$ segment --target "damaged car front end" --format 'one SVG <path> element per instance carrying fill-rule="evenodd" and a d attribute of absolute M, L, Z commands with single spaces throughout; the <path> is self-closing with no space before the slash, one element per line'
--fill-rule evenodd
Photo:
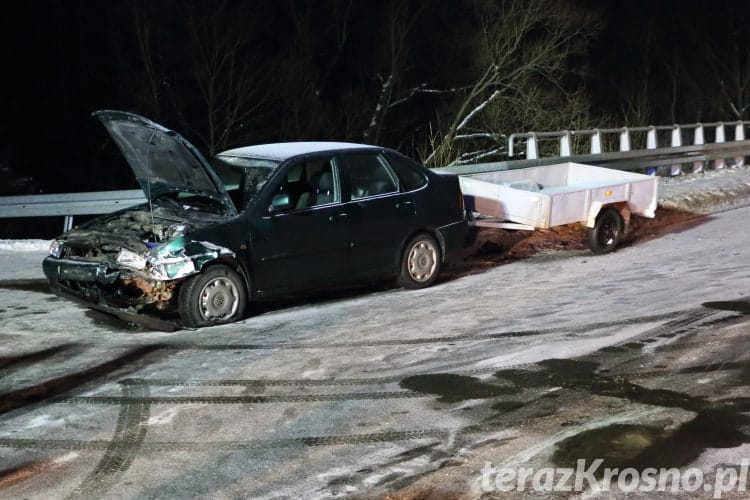
<path fill-rule="evenodd" d="M 156 204 L 152 212 L 137 209 L 125 211 L 98 219 L 73 230 L 52 242 L 49 257 L 43 261 L 44 272 L 55 292 L 80 301 L 134 321 L 140 321 L 144 313 L 169 317 L 177 314 L 177 285 L 186 278 L 197 273 L 209 262 L 235 262 L 235 252 L 206 241 L 197 241 L 190 238 L 190 233 L 217 221 L 218 216 L 201 214 L 202 220 L 197 220 L 195 214 L 190 214 L 195 220 L 191 221 L 174 209 Z"/>
<path fill-rule="evenodd" d="M 236 263 L 235 251 L 200 238 L 202 233 L 234 217 L 237 213 L 222 184 L 201 154 L 179 135 L 139 116 L 117 111 L 102 111 L 93 114 L 100 119 L 124 155 L 146 195 L 147 203 L 92 220 L 64 234 L 52 242 L 48 256 L 43 263 L 43 269 L 53 291 L 58 294 L 131 321 L 154 327 L 154 318 L 176 316 L 179 311 L 178 291 L 180 282 L 198 273 L 209 263 Z M 168 329 L 168 324 L 156 324 L 157 328 Z"/>

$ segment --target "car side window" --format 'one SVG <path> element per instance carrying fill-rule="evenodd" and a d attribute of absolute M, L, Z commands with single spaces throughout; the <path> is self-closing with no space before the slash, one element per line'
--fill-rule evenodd
<path fill-rule="evenodd" d="M 284 179 L 275 192 L 274 196 L 284 195 L 288 197 L 288 210 L 300 210 L 317 206 L 340 202 L 340 190 L 338 186 L 338 178 L 333 159 L 329 157 L 307 159 L 300 161 L 289 168 Z"/>
<path fill-rule="evenodd" d="M 412 191 L 420 188 L 427 184 L 427 178 L 424 173 L 420 171 L 422 167 L 411 160 L 402 156 L 395 154 L 388 154 L 387 159 L 398 177 L 404 191 Z"/>
<path fill-rule="evenodd" d="M 346 155 L 346 164 L 349 183 L 350 199 L 355 200 L 367 197 L 390 193 L 399 191 L 398 182 L 383 158 L 380 154 L 362 153 Z"/>

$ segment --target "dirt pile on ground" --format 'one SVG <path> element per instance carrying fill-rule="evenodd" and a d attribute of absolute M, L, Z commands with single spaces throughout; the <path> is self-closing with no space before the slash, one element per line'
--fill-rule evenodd
<path fill-rule="evenodd" d="M 486 228 L 472 228 L 472 241 L 455 260 L 446 266 L 445 274 L 452 277 L 471 274 L 508 262 L 530 257 L 541 252 L 548 252 L 570 250 L 587 250 L 587 228 L 580 224 L 572 224 L 533 231 L 521 231 Z M 705 216 L 672 208 L 659 207 L 653 219 L 635 216 L 631 218 L 630 228 L 620 245 L 628 245 L 654 238 L 671 231 L 679 230 L 690 224 L 698 223 Z"/>

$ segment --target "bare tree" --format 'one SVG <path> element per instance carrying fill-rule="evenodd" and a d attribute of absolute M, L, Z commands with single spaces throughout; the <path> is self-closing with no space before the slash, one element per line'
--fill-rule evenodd
<path fill-rule="evenodd" d="M 476 54 L 473 79 L 461 93 L 451 113 L 444 115 L 424 152 L 425 162 L 434 165 L 466 162 L 503 154 L 505 150 L 505 134 L 518 128 L 532 126 L 548 129 L 563 123 L 571 127 L 586 114 L 580 88 L 573 77 L 578 70 L 576 61 L 596 32 L 595 18 L 585 11 L 575 9 L 568 3 L 539 0 L 513 0 L 495 1 L 487 0 L 474 3 L 479 14 L 479 26 L 474 46 L 466 48 Z"/>
<path fill-rule="evenodd" d="M 721 98 L 719 109 L 730 112 L 736 119 L 741 120 L 747 119 L 750 108 L 750 49 L 747 43 L 747 38 L 750 33 L 747 27 L 747 20 L 730 16 L 727 20 L 726 32 L 729 43 L 721 47 L 717 44 L 704 43 L 705 50 L 704 55 L 705 61 L 710 69 L 710 80 L 716 83 L 708 88 L 718 88 Z"/>
<path fill-rule="evenodd" d="M 137 108 L 145 108 L 153 111 L 153 115 L 155 119 L 161 118 L 161 80 L 156 67 L 152 44 L 153 38 L 153 31 L 150 20 L 144 10 L 144 6 L 137 1 L 133 3 L 134 25 L 135 33 L 139 51 L 141 55 L 140 59 L 144 74 L 141 81 L 145 88 L 143 92 L 137 92 L 136 96 L 144 102 Z"/>
<path fill-rule="evenodd" d="M 351 75 L 341 75 L 339 66 L 345 63 L 345 57 L 359 48 L 351 35 L 360 28 L 355 26 L 356 22 L 363 22 L 354 15 L 355 2 L 351 0 L 288 0 L 280 11 L 291 26 L 282 51 L 278 54 L 273 71 L 276 78 L 277 106 L 281 123 L 278 133 L 287 138 L 349 137 L 360 131 L 363 112 L 362 104 L 366 97 L 362 90 L 354 85 L 345 85 Z"/>
<path fill-rule="evenodd" d="M 154 6 L 136 1 L 134 5 L 134 30 L 140 75 L 132 80 L 132 87 L 137 109 L 156 119 L 178 124 L 181 130 L 197 140 L 210 155 L 246 138 L 248 131 L 262 124 L 262 110 L 268 106 L 270 98 L 267 71 L 255 46 L 253 24 L 257 19 L 246 5 L 224 1 L 208 6 L 191 3 L 181 6 L 176 16 L 170 19 L 170 30 L 164 30 L 164 22 L 160 21 L 161 30 L 157 30 L 154 16 L 158 16 L 166 6 Z"/>
<path fill-rule="evenodd" d="M 626 95 L 625 102 L 636 103 L 625 109 L 626 122 L 644 124 L 648 122 L 662 123 L 667 121 L 680 122 L 707 120 L 747 119 L 750 115 L 750 50 L 746 42 L 750 32 L 748 28 L 749 14 L 745 9 L 740 9 L 729 16 L 721 9 L 704 9 L 700 6 L 693 5 L 693 15 L 680 16 L 677 23 L 659 23 L 654 26 L 654 15 L 644 16 L 650 20 L 645 39 L 648 43 L 643 46 L 642 69 L 633 80 L 641 82 L 642 87 L 637 94 Z M 707 33 L 707 26 L 722 25 L 721 30 L 712 34 Z M 662 16 L 669 15 L 655 3 L 652 11 Z"/>
<path fill-rule="evenodd" d="M 402 69 L 406 62 L 408 47 L 407 41 L 421 13 L 425 7 L 425 3 L 411 12 L 409 3 L 396 0 L 390 0 L 387 5 L 387 16 L 385 24 L 386 29 L 382 31 L 385 38 L 387 73 L 376 75 L 381 83 L 377 100 L 367 127 L 363 134 L 365 141 L 377 144 L 380 140 L 386 117 L 390 109 L 404 102 L 418 92 L 425 91 L 424 86 L 411 89 L 403 95 L 398 95 L 398 90 Z"/>
<path fill-rule="evenodd" d="M 228 10 L 229 2 L 225 1 L 209 9 L 198 10 L 194 7 L 186 6 L 185 21 L 189 36 L 190 52 L 194 56 L 191 72 L 203 100 L 206 132 L 199 135 L 211 156 L 228 146 L 249 127 L 259 122 L 257 118 L 268 98 L 268 88 L 264 77 L 266 71 L 253 49 L 252 35 L 254 18 L 249 11 L 238 12 Z"/>
<path fill-rule="evenodd" d="M 628 82 L 624 82 L 619 89 L 621 114 L 625 124 L 632 126 L 644 126 L 653 120 L 656 107 L 653 100 L 657 99 L 652 90 L 655 78 L 654 73 L 654 45 L 659 42 L 655 39 L 655 25 L 653 9 L 649 15 L 645 16 L 646 20 L 645 32 L 636 46 L 631 46 L 631 52 L 642 54 L 637 63 L 633 65 L 632 77 Z"/>

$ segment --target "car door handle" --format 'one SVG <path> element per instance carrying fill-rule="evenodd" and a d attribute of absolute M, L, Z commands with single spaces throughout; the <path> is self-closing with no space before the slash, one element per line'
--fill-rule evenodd
<path fill-rule="evenodd" d="M 329 222 L 334 223 L 340 220 L 345 220 L 348 216 L 348 214 L 344 213 L 340 213 L 342 214 L 332 215 L 328 218 Z"/>
<path fill-rule="evenodd" d="M 410 208 L 413 206 L 413 202 L 411 201 L 402 201 L 404 202 L 399 202 L 396 204 L 396 208 Z"/>

